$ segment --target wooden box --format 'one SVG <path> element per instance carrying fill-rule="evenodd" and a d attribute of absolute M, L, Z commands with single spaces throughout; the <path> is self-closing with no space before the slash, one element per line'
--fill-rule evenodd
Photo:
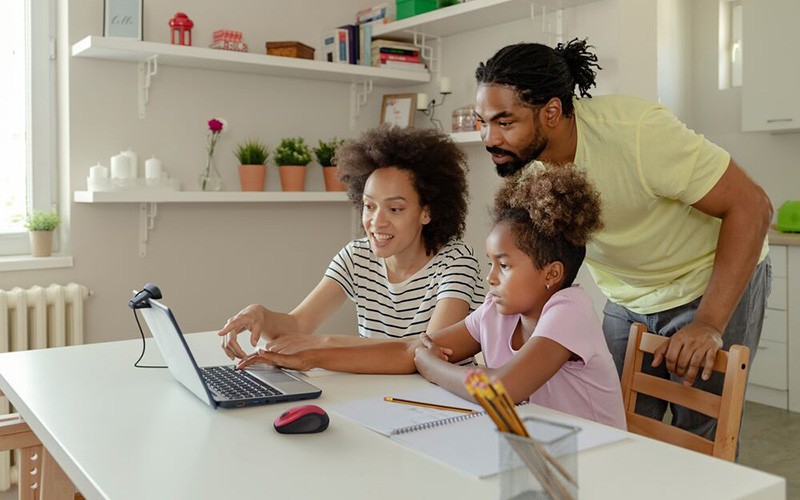
<path fill-rule="evenodd" d="M 299 42 L 295 41 L 282 41 L 280 42 L 266 42 L 266 51 L 267 55 L 271 55 L 307 59 L 314 59 L 314 55 L 315 49 Z"/>

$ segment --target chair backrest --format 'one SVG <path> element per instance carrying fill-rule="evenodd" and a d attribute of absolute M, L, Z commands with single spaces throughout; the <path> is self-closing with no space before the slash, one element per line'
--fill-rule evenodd
<path fill-rule="evenodd" d="M 749 348 L 741 345 L 733 345 L 728 352 L 719 350 L 715 360 L 714 371 L 724 374 L 724 382 L 721 396 L 641 372 L 644 353 L 652 353 L 669 338 L 646 332 L 645 324 L 635 323 L 631 327 L 621 381 L 626 419 L 629 431 L 730 461 L 735 460 L 749 361 Z M 635 413 L 637 394 L 644 394 L 683 406 L 717 419 L 715 439 L 711 441 L 695 434 L 660 421 Z"/>

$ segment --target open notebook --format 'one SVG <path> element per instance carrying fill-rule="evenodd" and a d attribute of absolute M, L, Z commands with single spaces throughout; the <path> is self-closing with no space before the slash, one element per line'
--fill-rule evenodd
<path fill-rule="evenodd" d="M 329 410 L 382 434 L 410 448 L 456 469 L 470 476 L 480 478 L 497 474 L 500 470 L 497 429 L 491 419 L 482 411 L 480 406 L 460 398 L 437 386 L 432 386 L 426 389 L 402 394 L 391 394 L 391 396 L 405 399 L 478 410 L 475 414 L 467 414 L 388 402 L 384 401 L 382 396 L 348 401 L 328 406 Z M 588 425 L 580 419 L 563 415 L 556 416 L 548 414 L 546 419 L 559 423 L 580 428 L 578 435 L 578 451 L 625 439 L 626 435 L 623 431 L 600 425 Z M 536 413 L 536 405 L 525 405 L 521 414 Z"/>

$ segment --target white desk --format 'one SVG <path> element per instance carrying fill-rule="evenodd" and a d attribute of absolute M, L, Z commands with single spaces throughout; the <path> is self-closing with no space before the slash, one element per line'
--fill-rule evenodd
<path fill-rule="evenodd" d="M 0 354 L 0 387 L 87 499 L 213 499 L 220 498 L 331 499 L 458 498 L 463 500 L 497 498 L 498 479 L 475 480 L 403 447 L 398 443 L 332 413 L 329 430 L 313 435 L 280 435 L 271 428 L 274 418 L 294 403 L 229 410 L 211 410 L 174 380 L 167 370 L 132 368 L 141 348 L 140 340 Z M 582 499 L 605 498 L 785 498 L 785 479 L 633 435 L 630 439 L 580 453 L 579 476 Z M 342 374 L 311 379 L 324 393 L 315 403 L 325 408 L 331 402 L 418 389 L 428 382 L 417 376 L 371 376 Z M 200 365 L 226 362 L 213 332 L 187 336 Z M 147 362 L 160 363 L 155 343 L 148 345 Z M 530 408 L 546 415 L 545 409 Z"/>

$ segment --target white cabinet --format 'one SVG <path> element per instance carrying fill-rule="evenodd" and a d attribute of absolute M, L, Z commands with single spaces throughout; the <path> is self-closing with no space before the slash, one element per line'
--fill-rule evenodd
<path fill-rule="evenodd" d="M 800 60 L 797 56 L 795 38 L 800 12 L 800 0 L 743 0 L 743 54 L 742 119 L 742 131 L 800 131 L 800 96 L 797 92 L 797 83 L 800 79 Z"/>
<path fill-rule="evenodd" d="M 785 409 L 789 408 L 789 331 L 788 292 L 789 272 L 787 261 L 789 247 L 781 245 L 770 245 L 773 278 L 771 295 L 768 300 L 761 337 L 750 373 L 746 395 L 749 400 Z"/>

